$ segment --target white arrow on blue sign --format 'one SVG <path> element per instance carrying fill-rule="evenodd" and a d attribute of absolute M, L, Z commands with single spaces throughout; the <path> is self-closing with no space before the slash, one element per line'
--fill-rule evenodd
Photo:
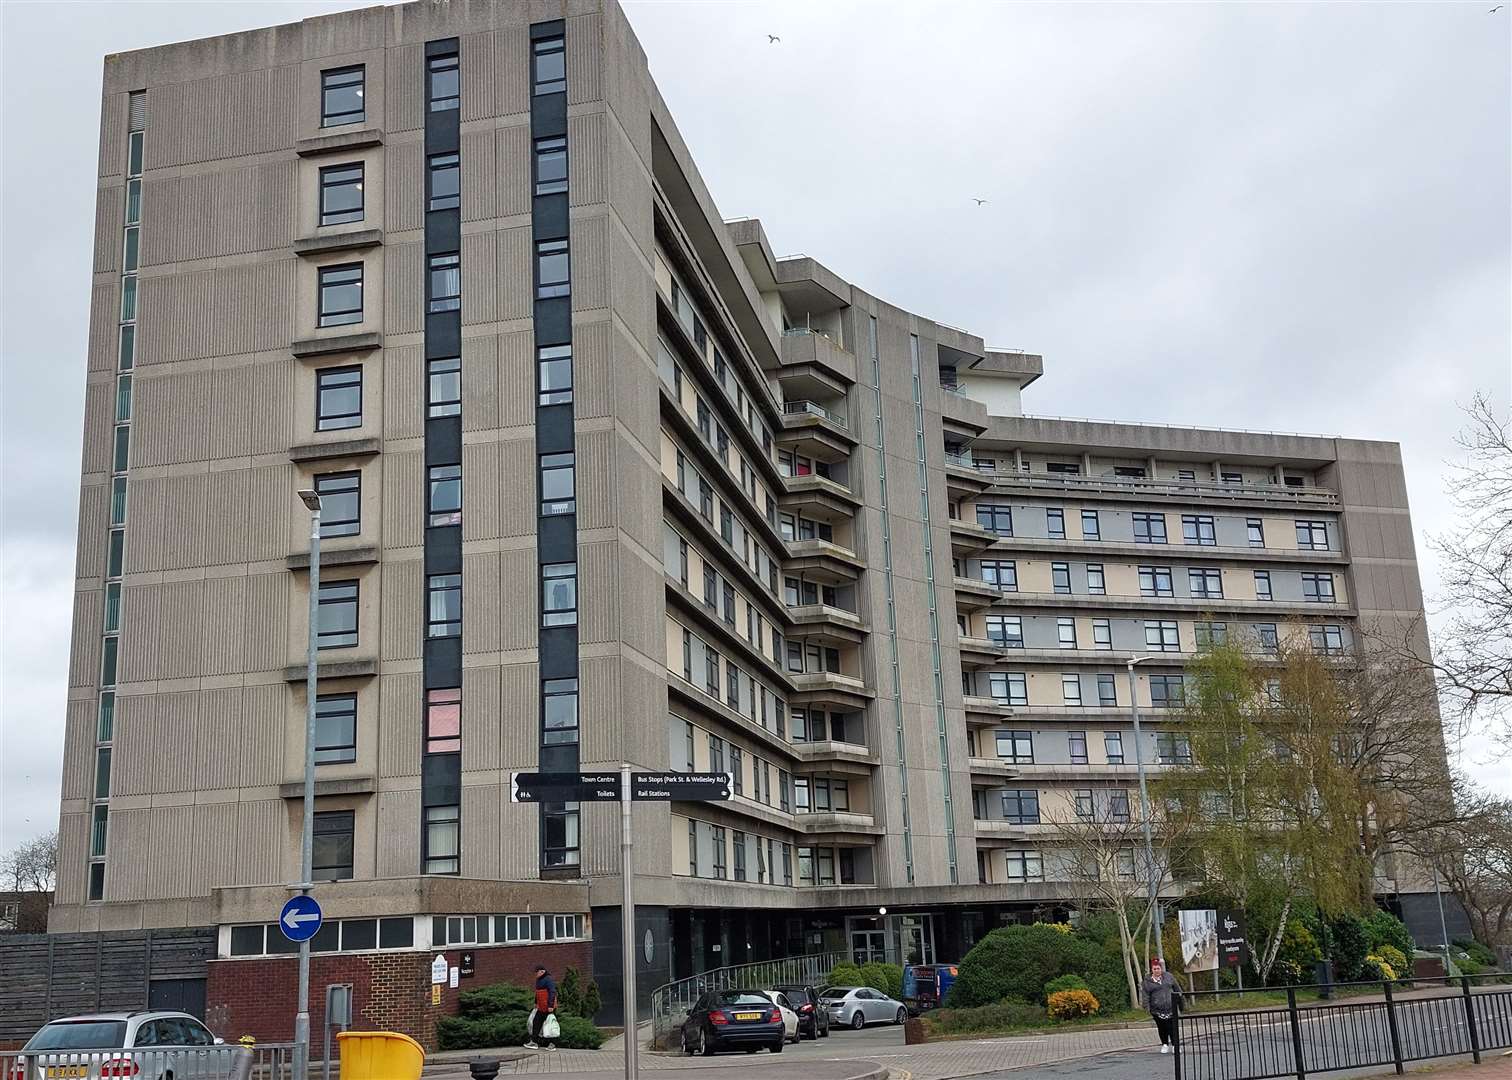
<path fill-rule="evenodd" d="M 313 937 L 321 927 L 323 917 L 320 907 L 313 897 L 301 894 L 290 898 L 283 907 L 278 920 L 279 928 L 287 939 L 296 942 L 302 942 Z"/>

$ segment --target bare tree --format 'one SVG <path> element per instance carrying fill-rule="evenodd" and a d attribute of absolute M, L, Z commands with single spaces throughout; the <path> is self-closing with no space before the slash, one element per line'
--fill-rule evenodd
<path fill-rule="evenodd" d="M 0 880 L 13 892 L 51 892 L 55 888 L 57 861 L 57 833 L 53 832 L 19 844 L 0 856 Z"/>
<path fill-rule="evenodd" d="M 1457 790 L 1457 802 L 1463 814 L 1459 823 L 1423 831 L 1414 836 L 1415 851 L 1434 866 L 1447 888 L 1459 899 L 1468 916 L 1475 938 L 1487 945 L 1512 943 L 1512 799 L 1491 796 L 1462 781 Z"/>
<path fill-rule="evenodd" d="M 1436 604 L 1445 617 L 1437 637 L 1436 657 L 1428 656 L 1424 635 L 1417 633 L 1414 654 L 1434 668 L 1443 697 L 1463 731 L 1479 725 L 1512 753 L 1512 435 L 1508 422 L 1485 395 L 1477 395 L 1466 409 L 1470 424 L 1457 439 L 1467 458 L 1454 466 L 1446 486 L 1457 511 L 1458 527 L 1431 540 L 1442 561 L 1441 588 Z"/>

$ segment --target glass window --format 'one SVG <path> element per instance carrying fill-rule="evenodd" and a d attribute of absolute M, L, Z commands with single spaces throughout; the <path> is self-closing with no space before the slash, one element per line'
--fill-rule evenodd
<path fill-rule="evenodd" d="M 565 41 L 563 37 L 554 37 L 535 41 L 533 45 L 533 89 L 536 96 L 565 91 Z"/>
<path fill-rule="evenodd" d="M 123 564 L 124 529 L 113 529 L 109 533 L 107 559 L 107 577 L 116 578 L 121 576 Z"/>
<path fill-rule="evenodd" d="M 543 742 L 549 745 L 570 744 L 578 742 L 578 680 L 569 679 L 548 679 L 543 681 Z"/>
<path fill-rule="evenodd" d="M 320 765 L 352 762 L 356 760 L 356 723 L 357 699 L 354 693 L 318 696 L 316 702 L 315 764 Z"/>
<path fill-rule="evenodd" d="M 1145 597 L 1170 597 L 1174 595 L 1171 571 L 1168 567 L 1139 566 L 1138 573 L 1141 595 Z"/>
<path fill-rule="evenodd" d="M 568 240 L 539 241 L 536 246 L 536 298 L 564 297 L 570 295 L 570 273 Z"/>
<path fill-rule="evenodd" d="M 1309 628 L 1310 645 L 1314 651 L 1328 655 L 1341 655 L 1344 650 L 1344 645 L 1341 626 L 1335 625 L 1314 625 Z"/>
<path fill-rule="evenodd" d="M 542 138 L 535 141 L 535 195 L 543 195 L 568 191 L 567 139 L 563 137 Z"/>
<path fill-rule="evenodd" d="M 1038 793 L 1036 789 L 1006 789 L 1000 794 L 1004 819 L 1011 824 L 1038 824 L 1040 820 Z"/>
<path fill-rule="evenodd" d="M 542 565 L 542 626 L 577 625 L 577 563 L 571 562 Z"/>
<path fill-rule="evenodd" d="M 1076 707 L 1082 705 L 1082 696 L 1080 676 L 1075 674 L 1063 674 L 1061 677 L 1064 705 Z"/>
<path fill-rule="evenodd" d="M 1256 623 L 1254 629 L 1258 646 L 1261 651 L 1267 653 L 1276 653 L 1279 648 L 1279 640 L 1277 624 L 1273 623 Z"/>
<path fill-rule="evenodd" d="M 572 391 L 573 387 L 571 345 L 541 347 L 537 350 L 539 405 L 570 403 L 573 399 Z"/>
<path fill-rule="evenodd" d="M 136 315 L 137 275 L 129 275 L 122 278 L 121 286 L 122 293 L 121 314 L 121 322 L 134 322 Z"/>
<path fill-rule="evenodd" d="M 1083 820 L 1091 820 L 1094 816 L 1095 809 L 1092 789 L 1074 789 L 1074 805 L 1076 818 Z"/>
<path fill-rule="evenodd" d="M 1254 571 L 1254 578 L 1256 595 L 1258 600 L 1269 601 L 1273 599 L 1270 571 Z"/>
<path fill-rule="evenodd" d="M 118 581 L 106 584 L 106 594 L 104 618 L 104 628 L 106 632 L 116 632 L 119 628 L 121 585 Z"/>
<path fill-rule="evenodd" d="M 1087 739 L 1085 731 L 1071 731 L 1067 733 L 1069 759 L 1071 764 L 1088 764 L 1088 758 Z"/>
<path fill-rule="evenodd" d="M 1163 620 L 1159 621 L 1145 621 L 1146 646 L 1155 651 L 1179 652 L 1180 648 L 1178 625 L 1175 621 Z"/>
<path fill-rule="evenodd" d="M 1033 764 L 1033 741 L 1032 732 L 1027 730 L 998 730 L 995 734 L 996 751 L 999 758 L 1021 764 Z"/>
<path fill-rule="evenodd" d="M 139 254 L 139 230 L 136 226 L 125 229 L 124 235 L 123 268 L 124 272 L 132 272 L 138 268 Z"/>
<path fill-rule="evenodd" d="M 1109 764 L 1124 764 L 1124 757 L 1121 736 L 1121 732 L 1104 732 L 1104 739 L 1105 753 Z"/>
<path fill-rule="evenodd" d="M 440 688 L 427 691 L 425 698 L 425 752 L 430 753 L 460 752 L 461 747 L 460 714 L 461 688 Z"/>
<path fill-rule="evenodd" d="M 462 469 L 460 465 L 431 466 L 428 471 L 428 525 L 433 526 L 459 525 L 462 520 Z"/>
<path fill-rule="evenodd" d="M 1069 563 L 1051 563 L 1053 592 L 1060 594 L 1068 594 L 1072 593 Z"/>
<path fill-rule="evenodd" d="M 1063 509 L 1050 507 L 1047 511 L 1047 529 L 1049 538 L 1056 539 L 1064 539 L 1066 535 Z"/>
<path fill-rule="evenodd" d="M 1009 592 L 1017 592 L 1016 565 L 1015 561 L 982 560 L 981 565 L 981 577 L 984 582 L 996 586 L 1000 591 Z"/>
<path fill-rule="evenodd" d="M 128 422 L 131 418 L 133 397 L 133 377 L 128 374 L 121 374 L 117 380 L 116 407 L 116 414 L 115 418 L 118 423 Z"/>
<path fill-rule="evenodd" d="M 547 866 L 576 866 L 580 860 L 579 809 L 577 803 L 569 803 L 549 808 L 544 812 L 545 848 L 543 863 Z"/>
<path fill-rule="evenodd" d="M 1103 564 L 1087 564 L 1086 569 L 1088 593 L 1094 595 L 1106 595 L 1106 586 Z"/>
<path fill-rule="evenodd" d="M 1013 536 L 1011 506 L 998 504 L 978 503 L 976 509 L 977 521 L 979 525 L 1001 536 Z"/>
<path fill-rule="evenodd" d="M 1214 520 L 1213 516 L 1197 515 L 1184 515 L 1182 519 L 1184 544 L 1209 546 L 1216 545 L 1216 536 Z"/>
<path fill-rule="evenodd" d="M 357 646 L 358 642 L 358 606 L 359 584 L 356 580 L 322 581 L 319 586 L 317 643 L 320 649 Z"/>
<path fill-rule="evenodd" d="M 1246 521 L 1248 544 L 1252 547 L 1265 547 L 1263 519 L 1251 518 Z"/>
<path fill-rule="evenodd" d="M 1162 764 L 1191 764 L 1192 760 L 1188 735 L 1169 732 L 1158 732 L 1156 738 L 1157 761 Z"/>
<path fill-rule="evenodd" d="M 111 747 L 100 747 L 97 752 L 95 787 L 94 798 L 99 799 L 105 799 L 109 797 L 111 788 L 112 752 Z"/>
<path fill-rule="evenodd" d="M 1198 621 L 1194 625 L 1195 643 L 1199 649 L 1209 647 L 1225 645 L 1228 641 L 1227 624 L 1223 622 Z"/>
<path fill-rule="evenodd" d="M 363 265 L 359 263 L 320 267 L 318 275 L 318 325 L 322 327 L 359 323 L 363 317 Z"/>
<path fill-rule="evenodd" d="M 361 475 L 358 471 L 317 475 L 314 479 L 314 489 L 320 497 L 321 511 L 321 537 L 326 538 L 359 534 L 360 530 L 360 487 Z"/>
<path fill-rule="evenodd" d="M 541 454 L 540 467 L 541 516 L 568 514 L 575 512 L 575 455 L 571 453 Z"/>
<path fill-rule="evenodd" d="M 435 312 L 459 310 L 461 306 L 460 294 L 461 290 L 460 259 L 457 253 L 430 255 L 428 277 L 428 311 Z"/>
<path fill-rule="evenodd" d="M 1167 543 L 1167 535 L 1165 517 L 1163 513 L 1133 513 L 1133 524 L 1135 543 L 1163 544 Z"/>
<path fill-rule="evenodd" d="M 126 188 L 126 199 L 124 224 L 129 225 L 140 224 L 141 191 L 141 178 L 133 178 L 128 181 Z"/>
<path fill-rule="evenodd" d="M 428 94 L 430 111 L 443 111 L 459 108 L 460 77 L 458 55 L 452 55 L 429 57 L 428 64 L 429 90 Z"/>
<path fill-rule="evenodd" d="M 1221 571 L 1216 568 L 1189 568 L 1189 586 L 1192 597 L 1200 598 L 1221 599 L 1223 595 Z"/>
<path fill-rule="evenodd" d="M 1111 650 L 1113 646 L 1111 630 L 1111 621 L 1106 618 L 1093 619 L 1093 641 L 1095 649 Z"/>
<path fill-rule="evenodd" d="M 130 371 L 134 365 L 134 349 L 135 325 L 128 324 L 120 327 L 118 370 L 123 371 Z"/>
<path fill-rule="evenodd" d="M 452 357 L 427 361 L 427 413 L 430 418 L 461 415 L 461 358 Z"/>
<path fill-rule="evenodd" d="M 1326 521 L 1320 520 L 1297 520 L 1295 524 L 1296 538 L 1298 548 L 1306 550 L 1329 550 L 1328 530 Z"/>
<path fill-rule="evenodd" d="M 459 154 L 455 153 L 434 154 L 428 158 L 429 186 L 428 209 L 432 211 L 459 207 L 460 199 L 460 167 Z"/>
<path fill-rule="evenodd" d="M 1044 877 L 1042 857 L 1040 851 L 1029 849 L 1011 849 L 1006 852 L 1006 873 L 1008 881 L 1015 882 L 1043 881 Z"/>
<path fill-rule="evenodd" d="M 1180 707 L 1183 702 L 1183 677 L 1179 675 L 1151 675 L 1149 679 L 1152 707 Z"/>
<path fill-rule="evenodd" d="M 1333 574 L 1329 573 L 1321 573 L 1303 572 L 1301 576 L 1304 601 L 1333 603 L 1335 599 Z"/>
<path fill-rule="evenodd" d="M 321 226 L 364 220 L 364 165 L 360 163 L 333 166 L 321 169 L 319 174 L 320 194 L 320 222 Z"/>
<path fill-rule="evenodd" d="M 1116 684 L 1114 675 L 1100 672 L 1097 676 L 1098 704 L 1102 707 L 1112 707 L 1117 705 L 1116 692 Z"/>
<path fill-rule="evenodd" d="M 117 473 L 126 471 L 129 463 L 129 425 L 117 425 L 114 431 L 114 445 L 112 463 L 112 470 Z"/>
<path fill-rule="evenodd" d="M 1083 538 L 1087 540 L 1100 540 L 1100 522 L 1098 512 L 1094 510 L 1081 510 L 1081 518 Z"/>
<path fill-rule="evenodd" d="M 428 577 L 427 637 L 434 638 L 459 636 L 461 632 L 462 604 L 462 580 L 460 574 L 435 574 Z"/>
<path fill-rule="evenodd" d="M 1068 617 L 1057 618 L 1058 647 L 1062 649 L 1075 649 L 1077 645 L 1076 624 L 1074 618 Z"/>
<path fill-rule="evenodd" d="M 460 872 L 460 813 L 457 804 L 425 807 L 425 874 L 455 874 Z"/>
<path fill-rule="evenodd" d="M 313 816 L 312 879 L 318 881 L 325 881 L 349 879 L 353 876 L 354 811 L 317 812 Z"/>
<path fill-rule="evenodd" d="M 362 65 L 322 71 L 322 128 L 365 121 L 364 88 L 365 69 Z"/>
<path fill-rule="evenodd" d="M 1024 648 L 1024 641 L 1022 627 L 1022 620 L 1020 616 L 1008 616 L 990 615 L 985 617 L 986 632 L 989 640 L 1000 646 L 1010 648 Z"/>

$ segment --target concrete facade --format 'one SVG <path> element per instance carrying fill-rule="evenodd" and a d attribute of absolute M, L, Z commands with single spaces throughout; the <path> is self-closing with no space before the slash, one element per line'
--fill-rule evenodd
<path fill-rule="evenodd" d="M 317 894 L 339 920 L 414 920 L 400 950 L 593 936 L 593 954 L 617 957 L 620 840 L 614 805 L 543 809 L 509 802 L 510 772 L 570 766 L 737 771 L 737 797 L 727 804 L 639 804 L 635 812 L 643 989 L 711 966 L 817 949 L 952 960 L 990 925 L 1074 901 L 1075 888 L 1025 868 L 1024 853 L 1054 846 L 1042 827 L 1004 820 L 1002 790 L 1035 789 L 1043 806 L 1128 783 L 1128 765 L 1109 762 L 1102 734 L 1123 733 L 1128 705 L 1120 671 L 1156 617 L 1175 622 L 1170 671 L 1195 650 L 1197 618 L 1220 609 L 1239 627 L 1309 614 L 1348 641 L 1358 620 L 1413 618 L 1422 607 L 1396 445 L 1024 417 L 1019 392 L 1044 372 L 1040 357 L 989 351 L 980 338 L 869 297 L 811 258 L 775 259 L 758 221 L 723 222 L 615 3 L 405 3 L 106 58 L 78 568 L 54 931 L 212 926 L 230 962 L 297 876 L 308 590 L 305 513 L 293 493 L 327 476 L 360 475 L 352 527 L 324 541 L 322 584 L 356 586 L 322 624 L 321 699 L 351 695 L 355 718 L 319 770 L 318 809 L 339 835 L 323 849 L 347 860 Z M 322 169 L 362 165 L 361 217 L 321 225 Z M 362 266 L 357 317 L 321 326 L 322 270 Z M 361 117 L 323 126 L 323 76 L 361 67 Z M 543 454 L 572 451 L 571 508 L 544 507 Z M 461 518 L 437 517 L 432 469 L 461 466 Z M 440 412 L 434 361 L 461 358 L 459 419 Z M 547 607 L 546 565 L 574 567 L 571 623 Z M 553 295 L 537 245 L 559 236 L 569 247 L 571 281 Z M 436 209 L 435 157 L 455 140 L 460 195 Z M 438 577 L 461 573 L 460 624 L 438 634 Z M 570 401 L 549 393 L 541 348 L 570 348 Z M 435 258 L 456 253 L 461 303 L 438 311 Z M 565 677 L 575 677 L 575 733 L 542 716 Z M 1170 599 L 1141 597 L 1138 568 L 1149 560 L 1173 571 Z M 1002 763 L 997 730 L 1033 732 L 1033 762 Z M 439 106 L 430 62 L 455 54 L 461 91 Z M 1134 514 L 1165 513 L 1170 546 L 1137 544 Z M 559 130 L 566 135 L 566 180 L 552 184 L 538 155 Z M 1212 516 L 1214 545 L 1182 547 L 1182 515 Z M 1017 593 L 984 584 L 982 562 L 1015 562 Z M 1192 594 L 1190 568 L 1218 569 L 1224 599 Z M 430 702 L 438 689 L 461 695 L 456 732 Z M 1012 516 L 1011 537 L 976 524 L 983 505 Z M 360 404 L 323 384 L 360 370 Z M 1306 519 L 1327 549 L 1297 551 L 1296 521 Z M 1316 573 L 1330 574 L 1331 600 L 1303 599 Z M 565 89 L 541 55 L 561 40 Z M 1009 616 L 1022 620 L 1023 653 L 1003 644 Z M 1087 729 L 1088 761 L 1068 752 L 1068 732 Z M 482 916 L 468 937 L 452 938 L 446 920 Z M 1025 701 L 1008 703 L 1007 675 L 1024 675 Z M 1096 509 L 1102 535 L 1082 537 L 1082 511 Z M 1273 601 L 1256 596 L 1254 570 L 1269 571 Z M 1120 674 L 1111 702 L 1097 705 L 1106 671 Z M 600 971 L 606 1003 L 618 1003 L 613 972 Z M 1079 676 L 1080 705 L 1064 697 L 1066 673 Z M 1103 592 L 1088 590 L 1088 564 L 1102 566 Z"/>

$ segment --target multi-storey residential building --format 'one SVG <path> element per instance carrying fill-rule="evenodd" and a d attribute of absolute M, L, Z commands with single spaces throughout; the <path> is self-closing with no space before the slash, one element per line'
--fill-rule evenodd
<path fill-rule="evenodd" d="M 1018 400 L 1043 363 L 874 298 L 809 257 L 775 258 L 758 221 L 722 221 L 616 4 L 577 0 L 562 5 L 411 2 L 106 58 L 74 636 L 54 931 L 201 928 L 214 957 L 198 989 L 236 1034 L 287 1035 L 291 1020 L 264 989 L 292 983 L 291 949 L 271 923 L 298 872 L 308 578 L 302 487 L 323 496 L 314 876 L 330 922 L 316 943 L 315 985 L 354 981 L 364 1019 L 428 1035 L 436 1017 L 426 975 L 437 951 L 468 974 L 520 976 L 536 960 L 590 967 L 617 1013 L 620 836 L 612 804 L 512 804 L 510 772 L 617 767 L 732 772 L 731 802 L 636 806 L 641 989 L 712 966 L 822 949 L 884 959 L 956 959 L 991 925 L 1075 904 L 1047 823 L 1085 798 L 1127 811 L 1133 761 L 1179 762 L 1185 747 L 1170 707 L 1191 653 L 1220 635 L 1270 640 L 1300 617 L 1320 648 L 1347 650 L 1359 618 L 1416 616 L 1421 608 L 1399 456 L 1392 444 L 1026 417 Z M 1136 692 L 1150 712 L 1145 746 L 1134 747 L 1123 663 L 1145 653 Z"/>

